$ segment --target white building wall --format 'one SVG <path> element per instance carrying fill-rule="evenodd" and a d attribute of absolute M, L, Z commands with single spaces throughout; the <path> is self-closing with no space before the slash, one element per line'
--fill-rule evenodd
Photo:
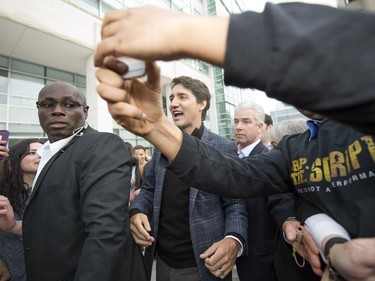
<path fill-rule="evenodd" d="M 108 112 L 107 105 L 99 96 L 96 91 L 97 81 L 95 75 L 95 68 L 93 64 L 93 53 L 97 43 L 100 39 L 100 28 L 102 19 L 76 6 L 69 1 L 57 0 L 1 0 L 0 5 L 0 17 L 20 24 L 17 35 L 10 43 L 8 50 L 4 53 L 4 48 L 2 54 L 39 64 L 81 74 L 86 76 L 86 94 L 87 102 L 90 107 L 88 121 L 92 127 L 102 131 L 113 132 L 113 121 Z M 212 79 L 208 76 L 181 62 L 160 62 L 164 84 L 169 82 L 173 77 L 183 75 L 191 76 L 201 80 L 207 84 L 212 94 L 211 104 L 215 105 L 215 97 Z M 209 111 L 210 123 L 205 125 L 217 132 L 216 111 L 215 106 Z M 42 38 L 44 49 L 37 44 L 22 44 L 22 40 L 31 40 L 35 33 L 35 38 Z M 126 5 L 133 6 L 129 0 Z M 148 4 L 153 1 L 144 1 Z"/>
<path fill-rule="evenodd" d="M 71 42 L 77 45 L 93 49 L 95 48 L 97 40 L 97 30 L 101 23 L 101 19 L 92 15 L 68 2 L 59 0 L 2 0 L 0 3 L 0 16 L 6 18 L 24 25 Z"/>

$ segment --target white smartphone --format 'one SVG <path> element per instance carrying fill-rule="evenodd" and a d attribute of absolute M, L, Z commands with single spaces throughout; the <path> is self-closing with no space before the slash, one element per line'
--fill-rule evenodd
<path fill-rule="evenodd" d="M 128 57 L 123 57 L 118 57 L 119 60 L 128 65 L 128 70 L 123 76 L 124 79 L 129 79 L 141 77 L 145 75 L 146 74 L 145 67 L 145 61 Z"/>

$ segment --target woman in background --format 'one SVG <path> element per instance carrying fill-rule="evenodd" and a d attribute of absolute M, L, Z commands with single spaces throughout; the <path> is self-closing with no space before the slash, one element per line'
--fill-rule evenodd
<path fill-rule="evenodd" d="M 40 158 L 36 152 L 44 143 L 38 139 L 27 139 L 16 144 L 9 149 L 9 156 L 1 161 L 0 176 L 0 200 L 8 200 L 13 209 L 16 220 L 22 220 L 25 209 L 30 195 L 33 182 L 40 162 Z M 0 231 L 0 257 L 5 263 L 9 269 L 11 276 L 11 281 L 26 281 L 25 265 L 24 260 L 22 236 L 11 233 Z"/>

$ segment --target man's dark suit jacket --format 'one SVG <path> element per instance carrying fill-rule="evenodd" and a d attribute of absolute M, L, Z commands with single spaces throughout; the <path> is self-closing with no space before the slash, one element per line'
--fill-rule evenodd
<path fill-rule="evenodd" d="M 112 134 L 98 132 L 88 127 L 83 133 L 76 136 L 62 149 L 50 159 L 41 172 L 36 183 L 23 219 L 23 234 L 26 268 L 28 281 L 53 281 L 57 280 L 66 281 L 74 280 L 88 281 L 147 280 L 143 263 L 143 257 L 133 241 L 129 228 L 128 207 L 128 202 L 130 183 L 130 156 L 124 142 L 118 137 Z"/>
<path fill-rule="evenodd" d="M 236 263 L 238 273 L 240 280 L 249 281 L 277 281 L 274 265 L 275 236 L 278 228 L 278 224 L 283 222 L 287 218 L 291 216 L 295 216 L 294 207 L 294 202 L 293 198 L 285 194 L 271 195 L 273 196 L 263 197 L 247 198 L 248 222 L 248 244 L 247 255 L 238 258 Z M 253 157 L 254 155 L 268 152 L 268 148 L 260 142 L 254 148 L 248 156 Z"/>

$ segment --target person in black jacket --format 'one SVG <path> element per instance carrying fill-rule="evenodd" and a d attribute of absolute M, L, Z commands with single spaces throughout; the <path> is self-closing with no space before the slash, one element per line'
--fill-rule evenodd
<path fill-rule="evenodd" d="M 43 87 L 39 93 L 37 105 L 40 123 L 49 140 L 37 152 L 41 157 L 29 200 L 24 212 L 23 221 L 15 219 L 11 205 L 0 197 L 0 229 L 13 233 L 22 234 L 27 281 L 71 280 L 96 281 L 135 280 L 148 280 L 144 271 L 143 256 L 133 240 L 129 229 L 128 202 L 130 190 L 130 156 L 124 142 L 117 135 L 95 131 L 86 122 L 89 108 L 84 95 L 78 88 L 65 82 L 57 81 Z"/>
<path fill-rule="evenodd" d="M 147 134 L 147 138 L 157 146 L 169 160 L 173 160 L 167 167 L 187 184 L 196 186 L 205 191 L 231 197 L 252 197 L 294 191 L 302 198 L 336 221 L 346 229 L 352 238 L 375 237 L 374 216 L 372 200 L 375 196 L 373 187 L 375 178 L 373 170 L 374 164 L 374 141 L 373 136 L 367 135 L 340 123 L 328 119 L 319 124 L 316 128 L 299 135 L 290 136 L 283 139 L 277 148 L 267 153 L 246 158 L 242 161 L 228 156 L 215 149 L 213 149 L 185 134 L 171 124 L 162 113 L 158 116 L 156 111 L 148 111 L 148 116 L 140 122 L 155 122 L 156 126 Z M 157 67 L 151 64 L 149 79 L 156 81 L 158 70 L 154 68 L 152 74 L 151 67 Z M 321 274 L 320 265 L 310 260 L 315 272 Z M 116 115 L 120 123 L 129 126 L 130 123 L 121 123 L 121 115 Z M 155 90 L 147 95 L 155 95 Z M 143 88 L 142 93 L 148 92 Z M 291 241 L 296 238 L 292 236 Z M 340 272 L 345 276 L 345 272 Z"/>
<path fill-rule="evenodd" d="M 227 18 L 186 16 L 149 7 L 114 12 L 107 15 L 102 25 L 102 39 L 95 54 L 95 65 L 101 67 L 96 73 L 100 83 L 97 88 L 100 95 L 109 102 L 109 109 L 115 120 L 125 128 L 148 139 L 166 155 L 172 162 L 169 168 L 189 183 L 188 176 L 201 172 L 198 167 L 208 167 L 211 163 L 217 169 L 219 163 L 228 163 L 224 167 L 229 170 L 215 170 L 215 175 L 226 175 L 217 182 L 205 174 L 206 178 L 200 178 L 192 184 L 202 186 L 211 180 L 212 190 L 226 194 L 247 196 L 268 194 L 273 185 L 275 192 L 285 191 L 281 187 L 291 180 L 298 186 L 305 180 L 304 171 L 313 176 L 310 169 L 314 163 L 315 180 L 319 180 L 324 171 L 323 181 L 332 179 L 328 173 L 326 155 L 339 155 L 331 158 L 332 163 L 343 155 L 349 156 L 345 163 L 351 173 L 358 172 L 356 163 L 373 166 L 373 136 L 375 132 L 375 96 L 373 92 L 375 88 L 375 36 L 375 14 L 340 10 L 322 6 L 294 3 L 281 5 L 267 4 L 264 13 L 247 12 Z M 291 137 L 280 143 L 280 149 L 268 153 L 281 160 L 275 162 L 264 156 L 254 157 L 251 162 L 257 160 L 251 167 L 258 173 L 263 172 L 257 167 L 268 162 L 266 172 L 280 173 L 277 182 L 267 181 L 267 188 L 255 188 L 247 172 L 238 167 L 235 160 L 230 160 L 192 140 L 168 122 L 161 109 L 160 86 L 160 70 L 151 62 L 147 63 L 148 81 L 146 89 L 140 86 L 141 82 L 135 80 L 124 82 L 119 74 L 127 71 L 126 66 L 115 63 L 109 56 L 116 53 L 146 60 L 170 60 L 185 57 L 199 58 L 224 68 L 226 85 L 255 88 L 266 91 L 268 95 L 301 108 L 308 109 L 333 119 L 324 122 L 320 128 L 328 138 L 313 149 L 318 156 L 312 155 L 309 133 L 305 133 L 297 140 Z M 363 211 L 367 216 L 374 211 L 355 208 L 357 212 L 345 218 L 354 217 L 354 223 L 364 224 L 365 228 L 358 228 L 345 219 L 339 222 L 355 237 L 374 236 L 369 217 L 359 220 Z M 201 164 L 191 164 L 191 170 L 179 170 L 180 156 Z M 375 197 L 368 188 L 373 178 L 367 169 L 366 192 L 357 193 L 356 196 Z M 330 209 L 332 217 L 342 220 L 346 216 L 338 215 L 338 209 L 348 211 L 348 206 Z M 366 263 L 353 261 L 361 268 L 375 267 L 374 257 Z M 361 149 L 361 162 L 355 162 L 354 148 Z M 331 175 L 338 176 L 337 171 L 348 172 L 336 164 Z M 341 267 L 341 273 L 348 279 L 353 272 Z M 363 132 L 359 132 L 331 120 L 337 120 Z M 318 185 L 312 185 L 302 192 L 317 190 Z M 338 143 L 338 136 L 345 135 L 345 143 Z M 291 160 L 292 174 L 285 166 Z M 176 36 L 173 45 L 169 41 L 171 35 Z M 352 245 L 359 240 L 354 240 L 344 245 Z M 369 239 L 363 242 L 370 245 L 373 239 Z M 308 153 L 309 165 L 304 162 Z M 373 274 L 370 269 L 365 277 Z M 343 248 L 338 245 L 331 250 Z M 336 180 L 334 184 L 344 183 Z M 234 174 L 228 173 L 233 168 Z M 352 159 L 356 165 L 351 166 Z M 369 207 L 365 203 L 362 208 Z M 301 141 L 306 144 L 301 147 Z"/>

